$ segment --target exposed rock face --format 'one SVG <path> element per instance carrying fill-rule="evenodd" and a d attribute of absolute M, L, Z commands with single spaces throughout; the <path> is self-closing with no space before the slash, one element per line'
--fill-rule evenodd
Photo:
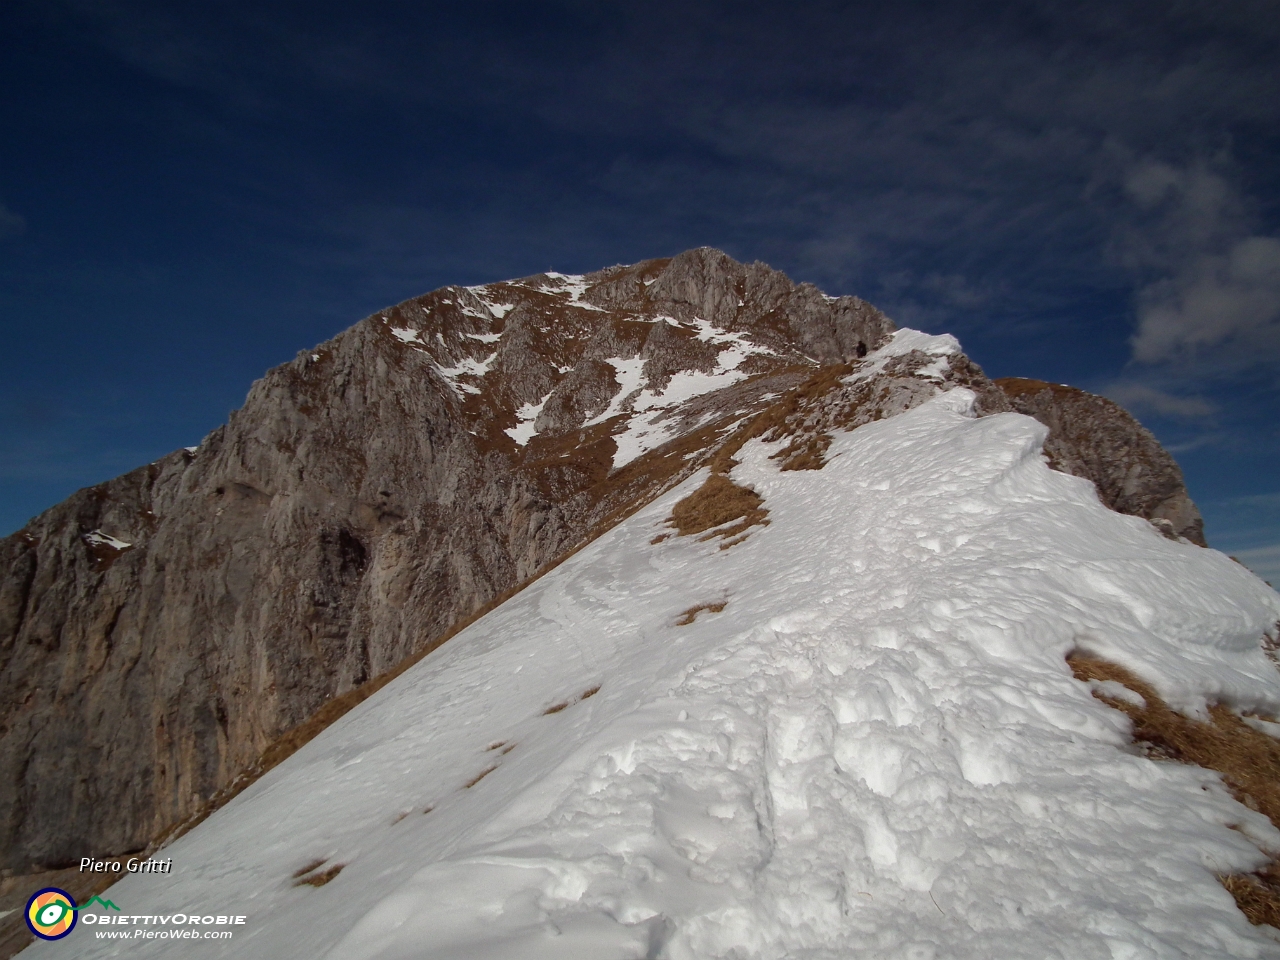
<path fill-rule="evenodd" d="M 241 410 L 200 445 L 73 496 L 0 544 L 0 867 L 17 870 L 138 849 L 190 814 L 256 760 L 267 745 L 329 701 L 423 649 L 461 619 L 708 461 L 747 426 L 778 441 L 784 470 L 820 467 L 830 432 L 895 414 L 953 385 L 975 389 L 982 414 L 1024 404 L 1035 417 L 1058 416 L 1051 454 L 1061 467 L 1095 480 L 1110 506 L 1184 523 L 1185 491 L 1157 483 L 1177 469 L 1144 430 L 1109 413 L 1086 423 L 1075 410 L 997 387 L 942 338 L 903 339 L 880 312 L 854 297 L 832 299 L 761 264 L 745 266 L 712 249 L 578 276 L 543 275 L 475 288 L 448 287 L 381 312 L 257 381 Z"/>
<path fill-rule="evenodd" d="M 1146 518 L 1164 532 L 1206 547 L 1202 518 L 1186 490 L 1180 467 L 1149 431 L 1121 407 L 1108 399 L 1067 386 L 1020 378 L 1009 378 L 996 381 L 1017 411 L 1036 418 L 1051 429 L 1044 450 L 1053 468 L 1093 481 L 1103 503 L 1117 512 Z"/>

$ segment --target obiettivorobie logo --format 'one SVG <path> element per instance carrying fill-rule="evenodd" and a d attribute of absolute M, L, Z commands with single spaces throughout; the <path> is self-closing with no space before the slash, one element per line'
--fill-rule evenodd
<path fill-rule="evenodd" d="M 45 940 L 59 940 L 68 935 L 76 926 L 83 911 L 83 924 L 101 927 L 95 934 L 98 939 L 229 939 L 234 935 L 231 930 L 200 930 L 199 927 L 244 925 L 248 918 L 243 915 L 220 914 L 204 915 L 200 913 L 159 915 L 141 915 L 123 914 L 120 907 L 110 900 L 95 895 L 80 906 L 66 890 L 50 887 L 36 892 L 28 901 L 25 918 L 29 928 L 36 937 Z M 96 902 L 104 912 L 88 911 Z M 153 929 L 158 926 L 171 926 L 178 929 Z"/>
<path fill-rule="evenodd" d="M 83 906 L 78 905 L 72 896 L 61 888 L 51 887 L 36 891 L 29 900 L 26 909 L 27 926 L 36 937 L 46 940 L 58 940 L 68 935 L 76 925 L 78 912 L 98 902 L 104 909 L 119 911 L 119 907 L 109 900 L 96 896 L 91 897 Z"/>

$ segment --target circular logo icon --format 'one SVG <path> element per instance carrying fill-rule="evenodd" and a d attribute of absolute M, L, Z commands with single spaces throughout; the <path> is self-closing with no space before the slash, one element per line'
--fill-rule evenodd
<path fill-rule="evenodd" d="M 58 888 L 49 887 L 38 891 L 29 898 L 26 910 L 27 925 L 37 938 L 48 940 L 58 940 L 68 935 L 74 927 L 77 921 L 76 902 L 67 892 Z"/>

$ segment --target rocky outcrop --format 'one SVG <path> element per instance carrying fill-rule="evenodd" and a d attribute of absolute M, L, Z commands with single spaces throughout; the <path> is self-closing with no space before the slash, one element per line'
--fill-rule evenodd
<path fill-rule="evenodd" d="M 1019 378 L 1007 378 L 996 381 L 1016 411 L 1034 417 L 1051 429 L 1044 449 L 1051 466 L 1066 473 L 1092 480 L 1103 503 L 1117 512 L 1149 519 L 1163 533 L 1206 547 L 1201 516 L 1187 492 L 1178 463 L 1140 423 L 1113 401 L 1069 386 Z"/>

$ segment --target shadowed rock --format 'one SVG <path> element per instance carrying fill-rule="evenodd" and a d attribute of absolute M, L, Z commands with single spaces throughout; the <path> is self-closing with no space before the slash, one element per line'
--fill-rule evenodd
<path fill-rule="evenodd" d="M 1092 480 L 1103 503 L 1116 512 L 1146 518 L 1162 531 L 1206 547 L 1201 516 L 1187 492 L 1178 463 L 1140 423 L 1114 402 L 1072 387 L 1021 378 L 1007 378 L 996 381 L 1017 411 L 1036 418 L 1051 429 L 1044 448 L 1051 466 L 1066 473 Z"/>

